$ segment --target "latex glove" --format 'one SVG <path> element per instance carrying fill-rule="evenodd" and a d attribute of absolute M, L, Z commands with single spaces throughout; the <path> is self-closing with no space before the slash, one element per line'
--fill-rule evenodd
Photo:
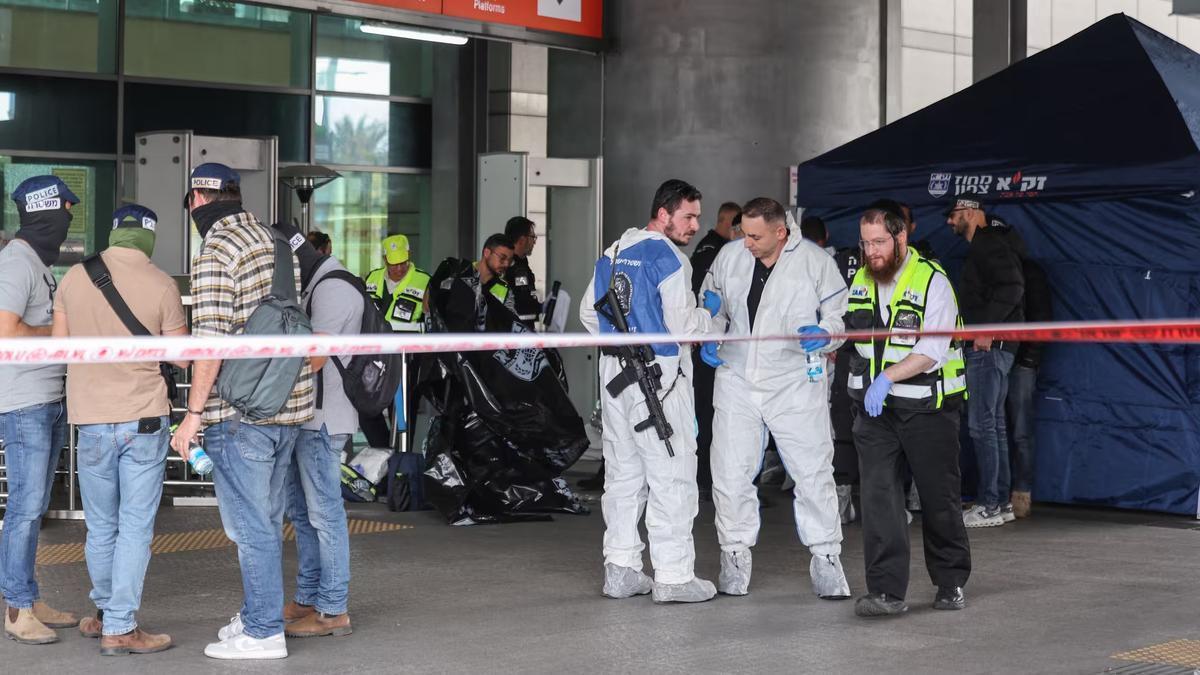
<path fill-rule="evenodd" d="M 882 412 L 885 399 L 894 385 L 886 373 L 881 372 L 873 381 L 866 393 L 864 401 L 865 409 L 869 416 L 874 417 L 878 417 Z"/>
<path fill-rule="evenodd" d="M 797 331 L 802 337 L 800 343 L 803 349 L 807 352 L 817 351 L 830 344 L 829 332 L 815 325 L 800 327 Z"/>
<path fill-rule="evenodd" d="M 715 342 L 702 343 L 700 350 L 700 357 L 703 362 L 713 368 L 717 368 L 723 364 L 723 360 L 718 357 L 718 344 Z"/>
<path fill-rule="evenodd" d="M 711 316 L 715 317 L 720 309 L 722 303 L 719 295 L 711 290 L 705 290 L 703 298 L 703 307 L 709 311 Z"/>

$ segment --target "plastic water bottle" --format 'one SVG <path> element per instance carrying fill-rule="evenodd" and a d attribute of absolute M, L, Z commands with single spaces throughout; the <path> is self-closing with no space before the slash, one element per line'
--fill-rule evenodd
<path fill-rule="evenodd" d="M 817 352 L 806 352 L 806 366 L 808 381 L 814 383 L 821 381 L 824 373 L 823 362 L 824 356 Z"/>
<path fill-rule="evenodd" d="M 194 471 L 200 475 L 207 475 L 211 473 L 213 469 L 213 462 L 202 447 L 194 445 L 190 453 L 189 463 Z"/>

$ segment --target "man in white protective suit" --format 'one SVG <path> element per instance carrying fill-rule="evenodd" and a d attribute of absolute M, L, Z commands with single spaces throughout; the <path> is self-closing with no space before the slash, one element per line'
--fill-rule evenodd
<path fill-rule="evenodd" d="M 601 502 L 605 522 L 603 595 L 620 599 L 653 592 L 654 602 L 705 602 L 716 595 L 712 582 L 695 577 L 692 525 L 698 510 L 696 428 L 689 344 L 667 343 L 632 350 L 602 349 L 599 364 L 603 421 L 604 491 Z M 643 229 L 629 229 L 596 262 L 594 276 L 580 303 L 580 320 L 590 334 L 617 332 L 702 335 L 711 332 L 720 299 L 710 292 L 700 308 L 690 286 L 691 266 L 678 247 L 686 245 L 697 232 L 701 195 L 696 188 L 680 180 L 668 180 L 656 191 L 648 225 Z M 653 423 L 643 386 L 661 405 L 663 421 L 670 425 L 664 441 Z M 642 573 L 644 545 L 638 527 L 644 511 L 655 579 Z M 644 364 L 642 385 L 638 381 L 635 363 Z"/>
<path fill-rule="evenodd" d="M 729 595 L 747 595 L 752 571 L 751 549 L 756 543 L 760 527 L 759 500 L 754 480 L 760 471 L 768 434 L 772 434 L 788 474 L 794 479 L 794 517 L 799 537 L 812 553 L 810 571 L 814 593 L 823 599 L 845 599 L 851 595 L 840 560 L 842 534 L 832 464 L 834 452 L 824 368 L 825 355 L 836 350 L 843 340 L 830 341 L 830 334 L 842 333 L 848 290 L 831 255 L 803 237 L 781 204 L 770 198 L 756 198 L 743 206 L 743 245 L 724 246 L 712 266 L 702 288 L 720 295 L 721 305 L 716 321 L 728 321 L 729 334 L 764 336 L 800 333 L 797 340 L 728 342 L 720 346 L 707 342 L 701 349 L 702 358 L 716 369 L 711 463 L 717 532 L 722 552 L 718 590 Z M 806 359 L 814 362 L 811 374 Z"/>

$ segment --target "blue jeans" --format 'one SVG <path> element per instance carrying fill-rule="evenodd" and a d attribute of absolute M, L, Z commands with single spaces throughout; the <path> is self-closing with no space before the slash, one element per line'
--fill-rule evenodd
<path fill-rule="evenodd" d="M 205 449 L 214 462 L 214 481 L 220 514 L 226 534 L 237 546 L 245 599 L 240 612 L 246 634 L 258 640 L 283 633 L 282 520 L 285 502 L 284 485 L 300 426 L 262 425 L 225 421 L 205 428 Z"/>
<path fill-rule="evenodd" d="M 295 601 L 329 615 L 346 613 L 350 570 L 350 562 L 347 519 L 341 489 L 340 451 L 348 438 L 346 434 L 329 436 L 324 425 L 320 431 L 301 430 L 297 439 L 294 459 L 288 471 L 287 488 L 287 515 L 294 527 L 298 556 L 298 568 Z"/>
<path fill-rule="evenodd" d="M 977 503 L 991 510 L 1008 501 L 1010 476 L 1005 415 L 1005 402 L 1008 392 L 1008 376 L 1016 355 L 996 348 L 986 352 L 968 351 L 966 358 L 968 394 L 968 427 L 975 449 L 979 479 L 977 491 Z"/>
<path fill-rule="evenodd" d="M 35 576 L 35 562 L 42 517 L 49 506 L 52 483 L 62 449 L 66 441 L 66 418 L 64 402 L 60 401 L 32 406 L 0 414 L 0 437 L 4 438 L 8 494 L 3 528 L 0 532 L 0 590 L 9 608 L 30 608 L 41 596 Z"/>
<path fill-rule="evenodd" d="M 154 523 L 163 489 L 164 472 L 170 439 L 169 420 L 163 415 L 159 432 L 137 434 L 138 422 L 82 425 L 78 427 L 78 473 L 87 527 L 86 560 L 93 587 L 90 597 L 97 608 L 103 611 L 103 635 L 120 635 L 137 628 L 136 613 L 140 604 L 146 570 L 150 559 Z"/>
<path fill-rule="evenodd" d="M 1012 487 L 1014 491 L 1030 492 L 1033 487 L 1035 450 L 1034 436 L 1035 430 L 1035 415 L 1034 398 L 1036 389 L 1037 369 L 1016 364 L 1010 374 L 1007 406 L 1012 428 Z"/>

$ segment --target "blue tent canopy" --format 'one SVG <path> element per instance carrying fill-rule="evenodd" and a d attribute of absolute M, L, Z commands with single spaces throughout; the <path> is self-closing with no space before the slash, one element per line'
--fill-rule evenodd
<path fill-rule="evenodd" d="M 849 245 L 857 240 L 857 215 L 873 200 L 887 196 L 913 205 L 918 225 L 917 238 L 928 238 L 954 278 L 966 246 L 946 228 L 942 212 L 957 195 L 980 195 L 993 213 L 1014 224 L 1050 277 L 1056 320 L 1184 318 L 1200 315 L 1200 55 L 1132 19 L 1116 14 L 1062 42 L 937 103 L 798 166 L 797 204 L 827 219 L 836 244 Z M 1198 514 L 1200 505 L 1200 348 L 1189 345 L 1056 344 L 1048 348 L 1039 377 L 1036 499 Z"/>

